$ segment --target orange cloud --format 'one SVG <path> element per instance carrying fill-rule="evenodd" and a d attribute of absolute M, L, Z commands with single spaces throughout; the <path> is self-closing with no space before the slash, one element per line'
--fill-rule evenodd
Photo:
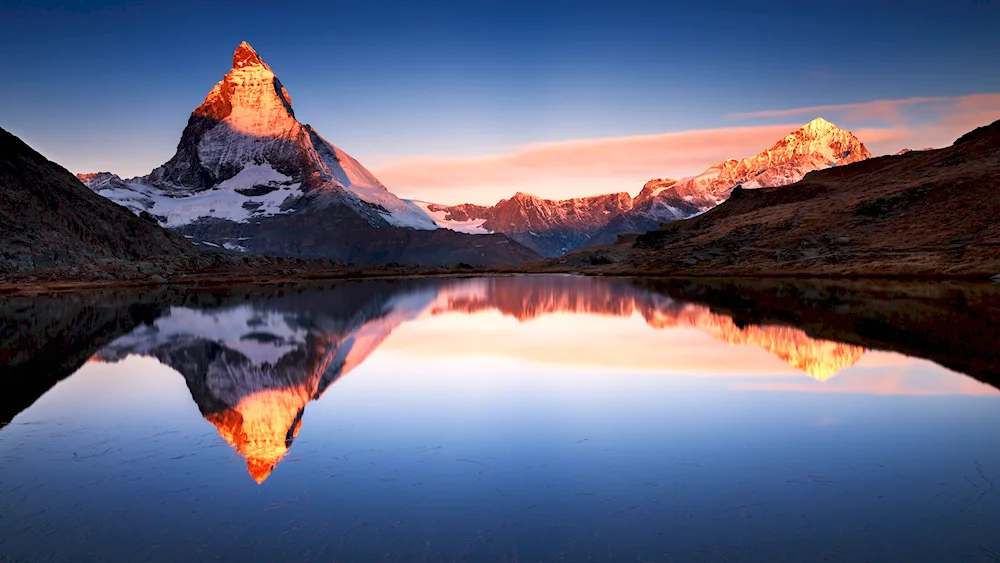
<path fill-rule="evenodd" d="M 799 123 L 686 131 L 660 134 L 575 140 L 522 145 L 510 153 L 478 157 L 415 157 L 372 167 L 373 173 L 392 190 L 407 196 L 428 198 L 434 192 L 454 192 L 454 188 L 468 188 L 475 193 L 465 192 L 466 200 L 480 199 L 483 186 L 495 186 L 503 189 L 487 191 L 509 197 L 527 183 L 545 182 L 555 187 L 548 193 L 536 193 L 546 197 L 574 197 L 588 193 L 579 189 L 580 179 L 602 178 L 607 186 L 607 179 L 627 176 L 639 185 L 625 184 L 625 191 L 637 193 L 646 180 L 656 177 L 696 174 L 716 162 L 736 156 L 755 154 L 801 125 Z M 605 193 L 619 190 L 598 188 L 594 193 Z M 571 194 L 561 193 L 567 189 L 574 190 Z"/>
<path fill-rule="evenodd" d="M 803 123 L 705 129 L 658 134 L 573 140 L 527 144 L 506 153 L 474 157 L 410 157 L 372 167 L 372 171 L 392 190 L 402 196 L 448 203 L 469 203 L 492 204 L 519 191 L 550 198 L 566 198 L 625 191 L 635 195 L 648 179 L 663 177 L 682 177 L 700 173 L 720 160 L 750 156 L 770 146 Z M 854 123 L 873 121 L 891 123 L 891 127 L 867 127 L 852 130 L 875 155 L 890 154 L 904 148 L 944 147 L 969 130 L 1000 118 L 1000 92 L 953 97 L 921 97 L 740 113 L 729 117 L 748 118 L 802 116 L 802 122 L 822 115 L 844 126 Z M 922 116 L 921 121 L 908 116 L 903 108 L 920 108 Z"/>

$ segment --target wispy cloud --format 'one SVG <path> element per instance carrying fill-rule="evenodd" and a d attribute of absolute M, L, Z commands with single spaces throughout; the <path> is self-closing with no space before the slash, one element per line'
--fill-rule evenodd
<path fill-rule="evenodd" d="M 1000 93 L 987 93 L 950 97 L 915 97 L 840 104 L 809 106 L 797 108 L 766 110 L 730 114 L 728 117 L 735 119 L 768 118 L 779 118 L 795 116 L 828 116 L 846 124 L 870 121 L 879 121 L 891 123 L 903 123 L 912 120 L 904 111 L 908 109 L 917 109 L 941 121 L 959 119 L 966 123 L 969 117 L 978 116 L 985 112 L 1000 112 Z"/>
<path fill-rule="evenodd" d="M 784 117 L 802 115 L 818 116 L 822 114 L 841 113 L 841 120 L 847 122 L 854 121 L 877 120 L 891 122 L 901 122 L 904 118 L 900 110 L 906 106 L 946 102 L 953 102 L 957 98 L 939 97 L 913 97 L 901 99 L 882 100 L 854 103 L 811 106 L 796 108 L 755 111 L 732 114 L 728 117 L 739 119 Z"/>

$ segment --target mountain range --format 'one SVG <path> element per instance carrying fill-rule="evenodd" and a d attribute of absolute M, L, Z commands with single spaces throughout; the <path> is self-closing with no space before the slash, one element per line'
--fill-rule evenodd
<path fill-rule="evenodd" d="M 163 226 L 177 232 L 205 248 L 304 258 L 324 258 L 361 264 L 394 262 L 427 265 L 452 265 L 459 262 L 481 265 L 513 263 L 543 256 L 554 257 L 579 248 L 614 242 L 619 234 L 645 232 L 667 222 L 699 214 L 725 200 L 734 187 L 752 188 L 790 184 L 812 171 L 872 157 L 856 136 L 818 118 L 752 157 L 726 160 L 691 178 L 650 180 L 633 199 L 627 192 L 564 200 L 547 200 L 521 192 L 492 206 L 465 204 L 449 206 L 396 197 L 363 166 L 296 118 L 288 91 L 255 50 L 245 42 L 236 48 L 231 69 L 190 116 L 173 157 L 147 175 L 126 180 L 108 172 L 77 175 L 95 192 L 138 213 L 146 212 Z"/>
<path fill-rule="evenodd" d="M 817 118 L 779 140 L 770 148 L 750 157 L 719 162 L 697 176 L 685 178 L 667 178 L 650 180 L 634 198 L 625 193 L 564 200 L 547 200 L 520 193 L 491 207 L 468 204 L 446 206 L 421 202 L 421 206 L 440 224 L 468 232 L 501 232 L 547 257 L 554 257 L 579 248 L 614 243 L 619 234 L 644 232 L 655 229 L 661 224 L 697 215 L 725 201 L 737 186 L 747 189 L 783 186 L 797 182 L 813 171 L 869 159 L 873 156 L 858 138 L 821 118 Z"/>
<path fill-rule="evenodd" d="M 0 275 L 61 268 L 59 275 L 71 279 L 166 277 L 166 273 L 247 268 L 248 264 L 285 271 L 275 260 L 305 260 L 306 269 L 347 264 L 469 268 L 527 264 L 519 269 L 616 273 L 659 273 L 996 275 L 1000 262 L 995 256 L 996 152 L 1000 139 L 996 123 L 968 134 L 946 149 L 904 150 L 893 156 L 874 158 L 857 136 L 817 117 L 754 156 L 721 161 L 695 177 L 650 179 L 634 198 L 625 193 L 552 201 L 520 192 L 494 205 L 445 205 L 396 197 L 361 164 L 297 119 L 288 90 L 253 48 L 244 42 L 235 50 L 231 68 L 190 115 L 174 156 L 145 176 L 128 179 L 106 172 L 71 175 L 8 133 L 2 133 L 0 229 Z"/>

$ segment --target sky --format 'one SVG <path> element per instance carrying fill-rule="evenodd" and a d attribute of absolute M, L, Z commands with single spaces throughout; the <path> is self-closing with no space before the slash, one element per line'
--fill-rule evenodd
<path fill-rule="evenodd" d="M 875 154 L 949 144 L 966 131 L 1000 118 L 1000 33 L 1000 1 L 699 2 L 476 1 L 256 2 L 3 0 L 0 4 L 0 47 L 7 56 L 0 96 L 0 125 L 73 172 L 112 171 L 124 177 L 145 174 L 171 157 L 189 115 L 230 66 L 233 49 L 244 39 L 252 44 L 290 92 L 297 117 L 364 164 L 399 196 L 443 203 L 493 203 L 520 191 L 554 199 L 623 191 L 635 195 L 649 178 L 694 175 L 721 159 L 753 155 L 818 115 L 856 133 Z"/>

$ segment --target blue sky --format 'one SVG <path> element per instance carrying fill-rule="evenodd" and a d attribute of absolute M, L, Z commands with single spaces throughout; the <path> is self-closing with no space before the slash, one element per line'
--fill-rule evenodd
<path fill-rule="evenodd" d="M 463 159 L 493 159 L 518 154 L 538 143 L 557 143 L 705 130 L 805 123 L 817 115 L 806 113 L 746 117 L 735 114 L 924 97 L 938 101 L 904 104 L 889 113 L 825 108 L 822 116 L 852 130 L 878 130 L 867 143 L 885 151 L 915 143 L 947 143 L 966 126 L 999 107 L 991 96 L 964 101 L 968 95 L 1000 93 L 1000 74 L 995 69 L 1000 50 L 1000 3 L 980 2 L 611 2 L 331 2 L 179 2 L 4 2 L 0 17 L 0 46 L 7 55 L 4 86 L 0 91 L 0 124 L 73 171 L 111 170 L 124 175 L 144 174 L 170 157 L 190 112 L 228 69 L 235 45 L 247 39 L 273 68 L 291 93 L 297 116 L 371 168 L 400 194 L 454 202 L 492 199 L 522 189 L 553 197 L 641 188 L 641 177 L 692 174 L 712 163 L 715 153 L 659 163 L 601 177 L 525 172 L 520 180 L 483 175 L 496 185 L 462 185 L 456 180 L 415 182 L 407 166 Z"/>

